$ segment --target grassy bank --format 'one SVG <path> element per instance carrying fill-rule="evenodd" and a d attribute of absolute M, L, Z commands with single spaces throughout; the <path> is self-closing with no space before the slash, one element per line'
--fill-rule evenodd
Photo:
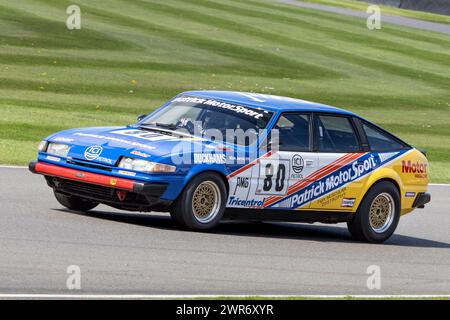
<path fill-rule="evenodd" d="M 52 132 L 73 127 L 111 125 L 132 123 L 138 114 L 147 113 L 178 92 L 193 89 L 243 90 L 291 96 L 339 106 L 356 112 L 378 123 L 416 146 L 428 150 L 432 165 L 432 181 L 437 182 L 450 182 L 450 69 L 450 36 L 384 24 L 382 30 L 369 31 L 363 20 L 322 12 L 255 0 L 237 1 L 173 0 L 169 1 L 117 0 L 102 1 L 96 0 L 18 0 L 0 2 L 0 164 L 25 164 L 35 156 L 37 142 Z M 82 29 L 70 31 L 65 28 L 66 6 L 77 3 L 82 9 Z"/>

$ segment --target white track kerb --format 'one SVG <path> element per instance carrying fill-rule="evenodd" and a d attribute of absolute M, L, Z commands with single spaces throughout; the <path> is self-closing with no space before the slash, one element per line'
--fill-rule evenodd
<path fill-rule="evenodd" d="M 134 294 L 127 295 L 113 294 L 109 295 L 93 294 L 0 294 L 0 299 L 208 299 L 215 298 L 219 299 L 224 298 L 244 298 L 258 297 L 270 299 L 296 298 L 315 299 L 345 299 L 349 298 L 364 299 L 395 299 L 400 298 L 405 299 L 419 299 L 434 298 L 449 299 L 450 295 L 225 295 L 227 294 L 221 295 L 146 295 Z"/>
<path fill-rule="evenodd" d="M 0 165 L 0 168 L 13 169 L 27 169 L 27 167 L 26 166 L 22 166 L 6 165 Z"/>

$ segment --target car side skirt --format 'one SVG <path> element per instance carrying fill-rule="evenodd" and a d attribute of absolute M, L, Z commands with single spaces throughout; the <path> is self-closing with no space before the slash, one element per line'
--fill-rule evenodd
<path fill-rule="evenodd" d="M 256 209 L 245 209 L 227 208 L 224 215 L 224 219 L 231 220 L 242 220 L 265 221 L 276 221 L 295 222 L 312 223 L 316 222 L 327 223 L 338 223 L 350 221 L 354 217 L 354 213 L 346 212 L 328 212 L 324 211 L 290 210 L 284 210 L 274 209 L 276 210 L 266 209 L 262 210 Z"/>

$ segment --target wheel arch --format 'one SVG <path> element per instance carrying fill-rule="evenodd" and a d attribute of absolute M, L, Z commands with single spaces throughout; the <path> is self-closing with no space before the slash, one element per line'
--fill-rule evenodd
<path fill-rule="evenodd" d="M 377 231 L 370 225 L 370 211 L 371 203 L 364 200 L 366 200 L 371 189 L 379 185 L 379 183 L 387 182 L 392 185 L 395 189 L 400 190 L 400 184 L 394 179 L 390 177 L 380 177 L 380 178 L 373 181 L 373 182 L 367 190 L 359 205 L 356 213 L 351 220 L 347 222 L 348 229 L 354 238 L 361 241 L 376 243 L 381 243 L 388 239 L 394 232 L 398 224 L 399 219 L 401 215 L 401 210 L 395 211 L 394 216 L 390 217 L 388 222 L 384 221 L 382 227 L 385 228 L 385 223 L 389 223 L 385 229 Z M 401 209 L 401 194 L 399 194 L 399 206 Z M 384 192 L 383 188 L 379 188 L 379 192 Z M 373 193 L 375 196 L 380 193 Z M 363 211 L 361 206 L 363 206 Z"/>
<path fill-rule="evenodd" d="M 400 209 L 402 209 L 402 184 L 400 178 L 395 172 L 391 173 L 392 174 L 388 174 L 372 178 L 369 178 L 369 179 L 366 184 L 366 190 L 361 200 L 358 205 L 356 212 L 358 211 L 363 201 L 367 195 L 370 190 L 376 185 L 384 181 L 393 184 L 397 190 L 399 194 L 400 205 Z M 388 172 L 391 170 L 387 171 Z"/>
<path fill-rule="evenodd" d="M 178 194 L 175 199 L 178 199 L 188 185 L 191 180 L 198 176 L 202 174 L 209 173 L 217 174 L 222 180 L 224 183 L 226 190 L 226 196 L 228 196 L 229 192 L 229 185 L 228 180 L 226 176 L 223 171 L 222 171 L 218 168 L 209 168 L 205 170 L 200 170 L 193 172 L 189 172 L 191 173 L 186 176 L 185 181 L 183 187 L 180 189 Z"/>

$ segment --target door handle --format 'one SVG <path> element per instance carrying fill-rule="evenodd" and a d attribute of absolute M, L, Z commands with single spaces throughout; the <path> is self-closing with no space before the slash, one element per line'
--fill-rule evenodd
<path fill-rule="evenodd" d="M 314 160 L 306 160 L 306 166 L 309 167 L 314 165 Z"/>

